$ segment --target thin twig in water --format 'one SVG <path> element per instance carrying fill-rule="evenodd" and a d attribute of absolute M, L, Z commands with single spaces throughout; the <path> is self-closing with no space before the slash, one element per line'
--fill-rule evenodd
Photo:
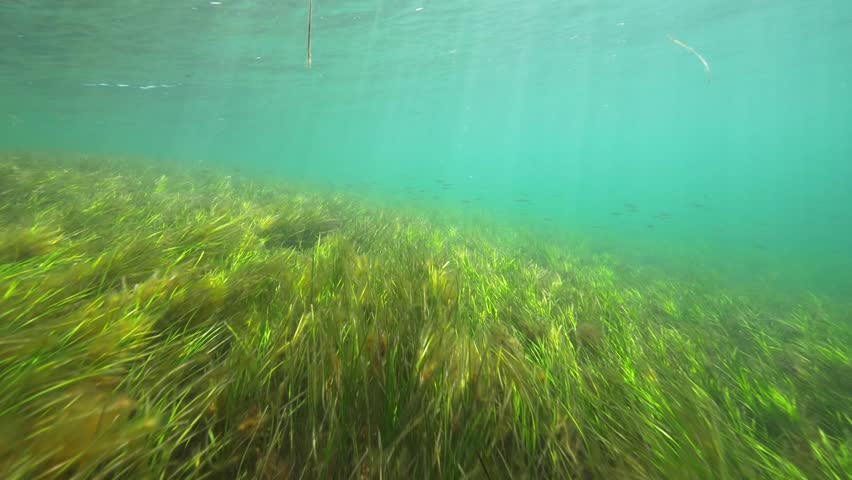
<path fill-rule="evenodd" d="M 708 83 L 710 80 L 710 76 L 711 72 L 709 64 L 706 59 L 691 47 L 687 45 L 675 38 L 670 34 L 667 37 L 671 40 L 677 45 L 687 50 L 697 57 L 703 64 L 706 76 Z"/>
<path fill-rule="evenodd" d="M 308 0 L 308 9 L 307 32 L 307 67 L 311 69 L 312 61 L 311 47 L 312 21 L 312 0 Z"/>

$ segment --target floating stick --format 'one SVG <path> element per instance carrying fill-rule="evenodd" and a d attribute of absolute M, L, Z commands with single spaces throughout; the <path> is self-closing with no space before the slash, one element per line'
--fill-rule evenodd
<path fill-rule="evenodd" d="M 307 67 L 311 68 L 312 63 L 311 46 L 312 22 L 312 0 L 308 0 L 308 9 L 307 32 Z"/>
<path fill-rule="evenodd" d="M 697 57 L 703 64 L 706 76 L 708 82 L 710 81 L 710 77 L 711 71 L 709 64 L 702 55 L 697 52 L 691 47 L 687 45 L 675 38 L 669 33 L 668 38 L 671 40 L 677 45 L 687 50 Z"/>

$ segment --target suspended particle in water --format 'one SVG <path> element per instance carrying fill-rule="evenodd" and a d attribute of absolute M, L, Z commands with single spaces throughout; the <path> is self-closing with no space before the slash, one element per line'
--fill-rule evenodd
<path fill-rule="evenodd" d="M 709 64 L 704 57 L 692 48 L 679 40 L 675 38 L 670 34 L 668 34 L 668 38 L 677 45 L 685 49 L 691 53 L 695 56 L 700 60 L 704 67 L 706 77 L 708 82 L 710 81 L 711 70 Z"/>

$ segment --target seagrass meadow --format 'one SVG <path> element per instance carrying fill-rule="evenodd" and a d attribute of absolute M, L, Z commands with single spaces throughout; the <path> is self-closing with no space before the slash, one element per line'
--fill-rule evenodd
<path fill-rule="evenodd" d="M 850 416 L 852 366 L 849 304 L 815 295 L 753 298 L 712 282 L 643 270 L 610 256 L 583 254 L 581 248 L 492 222 L 464 222 L 403 207 L 389 208 L 350 195 L 222 171 L 78 154 L 6 152 L 0 162 L 0 478 L 281 479 L 312 478 L 845 479 L 852 470 Z"/>

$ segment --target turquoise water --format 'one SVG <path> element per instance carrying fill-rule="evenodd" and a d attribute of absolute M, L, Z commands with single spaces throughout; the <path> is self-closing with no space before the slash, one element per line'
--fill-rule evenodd
<path fill-rule="evenodd" d="M 0 29 L 0 149 L 57 149 L 232 165 L 246 173 L 301 178 L 391 201 L 495 216 L 546 232 L 568 232 L 602 251 L 674 270 L 711 270 L 736 285 L 762 285 L 846 297 L 852 290 L 852 212 L 852 85 L 852 1 L 505 1 L 314 1 L 311 68 L 306 68 L 306 1 L 3 1 Z M 670 39 L 669 34 L 707 59 L 709 77 L 697 55 Z"/>

